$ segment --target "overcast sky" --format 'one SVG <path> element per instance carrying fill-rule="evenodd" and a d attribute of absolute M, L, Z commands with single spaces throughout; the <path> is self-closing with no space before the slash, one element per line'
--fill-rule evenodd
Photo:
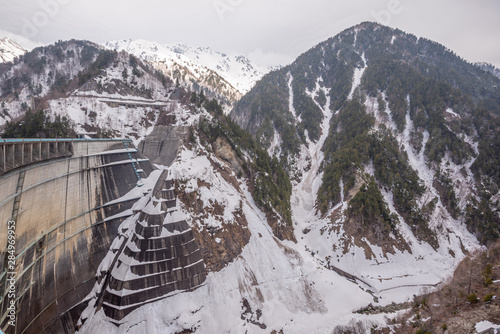
<path fill-rule="evenodd" d="M 246 55 L 255 62 L 265 65 L 287 64 L 316 44 L 362 21 L 374 21 L 434 40 L 448 47 L 468 61 L 486 61 L 500 67 L 500 1 L 496 0 L 342 0 L 177 0 L 145 0 L 139 1 L 117 0 L 0 0 L 0 37 L 7 36 L 15 38 L 27 48 L 30 44 L 25 38 L 36 43 L 48 44 L 58 40 L 85 39 L 100 43 L 110 40 L 129 38 L 151 40 L 163 43 L 182 43 L 195 46 L 209 46 L 218 51 Z"/>

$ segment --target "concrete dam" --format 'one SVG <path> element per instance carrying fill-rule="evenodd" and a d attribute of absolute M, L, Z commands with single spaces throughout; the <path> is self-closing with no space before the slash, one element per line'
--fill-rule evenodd
<path fill-rule="evenodd" d="M 164 171 L 153 189 L 147 190 L 142 183 L 155 169 L 154 165 L 135 148 L 130 140 L 123 139 L 107 140 L 0 140 L 0 243 L 2 271 L 0 275 L 0 329 L 6 333 L 73 333 L 78 329 L 77 322 L 83 312 L 92 302 L 97 309 L 103 308 L 110 321 L 117 323 L 138 306 L 157 299 L 174 290 L 188 290 L 198 287 L 205 279 L 205 267 L 196 241 L 187 223 L 177 214 L 176 199 L 173 189 L 173 180 L 168 180 L 168 171 Z M 110 251 L 111 244 L 120 235 L 119 226 L 128 219 L 134 219 L 133 237 L 124 240 L 105 275 L 104 286 L 96 301 L 86 299 L 96 283 L 96 273 L 102 261 Z M 134 204 L 149 193 L 151 205 L 157 210 L 131 210 Z M 136 196 L 124 196 L 133 189 Z"/>

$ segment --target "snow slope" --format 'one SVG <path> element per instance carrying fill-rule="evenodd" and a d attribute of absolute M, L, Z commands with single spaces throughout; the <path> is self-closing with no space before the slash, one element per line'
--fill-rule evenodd
<path fill-rule="evenodd" d="M 363 248 L 349 243 L 343 227 L 344 219 L 343 213 L 347 208 L 347 203 L 344 199 L 323 218 L 318 215 L 315 206 L 318 190 L 322 182 L 323 173 L 318 170 L 323 160 L 323 153 L 321 149 L 327 136 L 332 112 L 328 107 L 330 104 L 328 100 L 324 108 L 318 105 L 323 112 L 322 135 L 316 143 L 309 141 L 307 145 L 302 145 L 297 165 L 304 172 L 300 181 L 294 183 L 292 199 L 293 216 L 298 243 L 298 247 L 310 253 L 323 268 L 339 269 L 357 277 L 357 281 L 363 288 L 372 291 L 382 305 L 410 300 L 414 294 L 421 293 L 423 288 L 435 286 L 445 280 L 461 258 L 454 259 L 444 250 L 436 253 L 429 245 L 419 243 L 405 224 L 401 224 L 404 235 L 411 242 L 413 254 L 398 251 L 394 254 L 389 254 L 385 257 L 380 247 L 373 245 L 368 245 L 375 254 L 375 259 L 367 259 Z M 307 93 L 311 96 L 315 96 L 319 90 L 324 90 L 327 94 L 327 88 L 321 86 L 321 79 L 318 79 L 315 90 Z M 391 202 L 392 194 L 388 194 L 385 198 L 393 212 L 397 212 Z M 331 220 L 331 213 L 340 210 L 340 218 L 336 220 Z M 463 238 L 462 232 L 466 234 L 465 240 L 472 239 L 469 233 L 462 231 L 456 234 Z M 459 253 L 458 237 L 452 248 Z M 348 252 L 342 246 L 348 244 Z"/>
<path fill-rule="evenodd" d="M 363 67 L 361 68 L 355 68 L 353 78 L 353 82 L 351 90 L 348 96 L 348 100 L 351 100 L 353 96 L 355 90 L 361 83 L 361 79 L 366 68 L 367 67 L 364 52 L 361 57 L 363 61 Z"/>
<path fill-rule="evenodd" d="M 2 38 L 4 39 L 0 39 L 0 63 L 6 62 L 10 62 L 14 60 L 14 58 L 18 57 L 26 52 L 26 50 L 17 43 L 11 39 L 9 38 Z"/>
<path fill-rule="evenodd" d="M 19 79 L 21 73 L 27 74 L 30 81 L 30 85 L 21 85 L 18 89 L 17 94 L 17 98 L 14 98 L 15 95 L 4 91 L 0 87 L 0 93 L 2 105 L 2 109 L 0 113 L 0 127 L 4 125 L 7 121 L 17 121 L 25 112 L 26 108 L 32 107 L 33 101 L 32 97 L 43 97 L 49 94 L 53 90 L 52 86 L 57 77 L 71 79 L 78 75 L 78 73 L 84 69 L 80 61 L 77 57 L 68 57 L 63 61 L 57 61 L 53 54 L 44 54 L 46 64 L 37 72 L 31 70 L 27 65 L 22 62 L 15 64 L 6 72 L 0 80 L 4 81 L 13 78 Z M 79 54 L 82 47 L 74 43 L 68 42 L 65 51 Z M 41 57 L 39 51 L 36 57 Z"/>
<path fill-rule="evenodd" d="M 75 125 L 78 133 L 86 133 L 90 126 L 110 131 L 114 137 L 124 137 L 131 138 L 136 146 L 148 134 L 152 131 L 162 109 L 166 110 L 175 115 L 185 113 L 182 106 L 175 101 L 170 99 L 168 91 L 157 79 L 148 73 L 144 73 L 141 77 L 134 77 L 130 76 L 125 80 L 121 74 L 125 68 L 130 74 L 132 70 L 128 63 L 128 57 L 119 54 L 116 66 L 108 68 L 105 75 L 100 76 L 92 80 L 102 87 L 112 87 L 117 83 L 121 81 L 132 87 L 140 87 L 140 91 L 147 91 L 150 96 L 146 98 L 135 94 L 111 93 L 104 91 L 100 92 L 90 89 L 92 85 L 87 84 L 76 90 L 69 96 L 50 101 L 48 112 L 52 115 L 67 116 Z"/>

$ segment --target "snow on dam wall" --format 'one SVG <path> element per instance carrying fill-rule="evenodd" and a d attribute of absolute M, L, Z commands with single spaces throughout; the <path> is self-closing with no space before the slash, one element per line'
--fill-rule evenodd
<path fill-rule="evenodd" d="M 0 276 L 0 329 L 7 333 L 72 333 L 81 311 L 87 306 L 80 303 L 93 287 L 98 266 L 106 254 L 121 222 L 133 213 L 129 210 L 137 198 L 108 203 L 121 197 L 138 185 L 155 167 L 137 151 L 129 140 L 69 140 L 63 144 L 51 145 L 58 154 L 50 155 L 40 147 L 39 152 L 26 143 L 11 144 L 7 149 L 0 147 L 7 162 L 3 166 L 9 166 L 9 162 L 17 164 L 0 175 L 0 262 L 2 269 Z M 9 231 L 15 229 L 15 250 L 9 249 Z M 14 300 L 16 327 L 8 325 L 13 313 L 9 308 Z M 14 261 L 9 256 L 9 251 L 16 256 Z M 37 161 L 33 156 L 33 148 L 36 156 L 42 158 Z"/>

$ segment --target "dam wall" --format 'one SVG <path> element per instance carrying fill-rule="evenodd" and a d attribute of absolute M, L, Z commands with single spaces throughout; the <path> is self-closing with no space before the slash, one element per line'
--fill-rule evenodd
<path fill-rule="evenodd" d="M 6 333 L 73 333 L 80 313 L 87 306 L 81 302 L 94 286 L 97 268 L 109 249 L 111 243 L 118 233 L 117 229 L 122 221 L 132 215 L 130 208 L 137 198 L 115 201 L 136 187 L 141 186 L 141 179 L 147 177 L 154 168 L 150 161 L 137 151 L 129 140 L 25 140 L 17 142 L 0 141 L 0 263 L 2 270 L 0 274 L 0 329 Z M 9 246 L 9 235 L 15 229 L 14 251 Z M 15 317 L 15 326 L 8 324 Z M 15 261 L 8 256 L 15 254 Z M 16 306 L 12 312 L 11 302 Z M 10 293 L 14 287 L 14 298 Z"/>

